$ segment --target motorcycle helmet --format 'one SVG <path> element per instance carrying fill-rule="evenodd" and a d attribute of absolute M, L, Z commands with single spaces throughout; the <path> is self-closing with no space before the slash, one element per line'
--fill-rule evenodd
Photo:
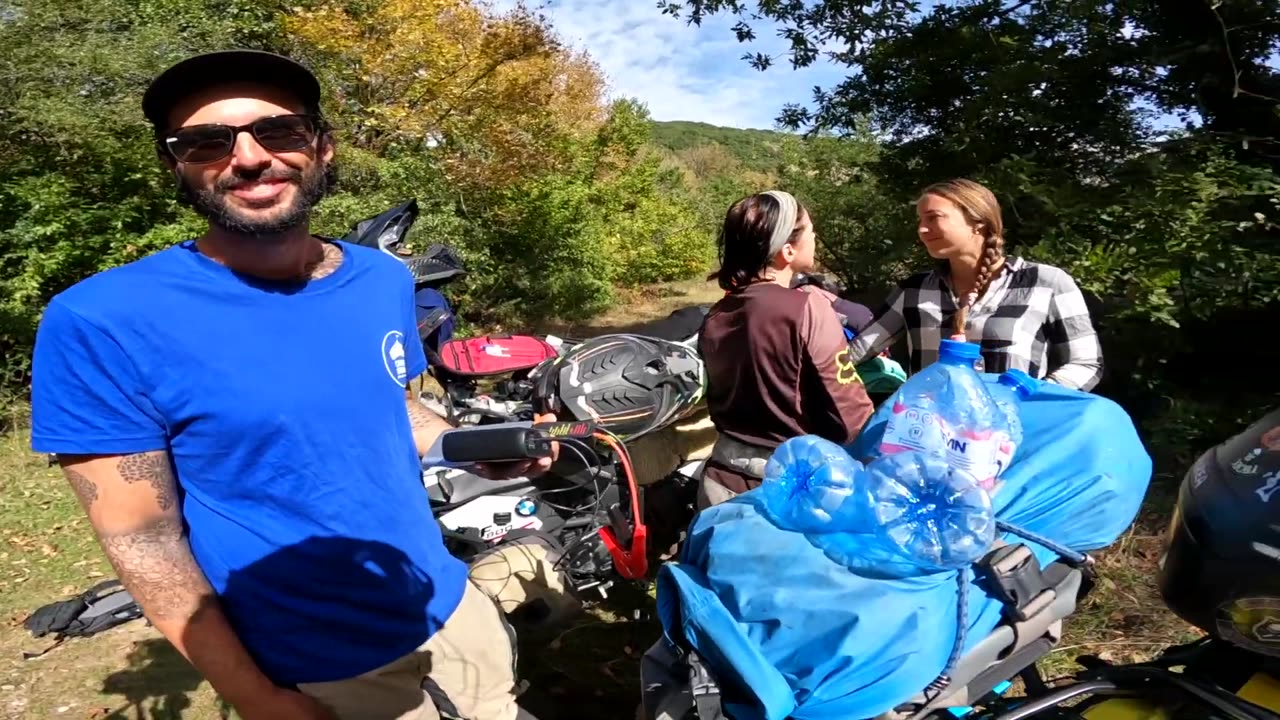
<path fill-rule="evenodd" d="M 1181 618 L 1217 638 L 1266 657 L 1280 658 L 1280 496 L 1280 431 L 1280 410 L 1275 410 L 1232 438 L 1205 452 L 1191 467 L 1181 484 L 1158 573 L 1158 584 L 1165 603 Z"/>
<path fill-rule="evenodd" d="M 419 214 L 416 200 L 411 199 L 384 212 L 356 223 L 342 241 L 357 245 L 378 249 L 405 264 L 413 274 L 415 285 L 418 289 L 438 287 L 465 274 L 461 257 L 452 248 L 438 243 L 430 245 L 423 254 L 413 256 L 402 254 L 398 251 Z"/>
<path fill-rule="evenodd" d="M 640 335 L 618 334 L 595 337 L 571 348 L 535 370 L 534 402 L 544 412 L 555 412 L 560 420 L 588 420 L 625 440 L 635 439 L 684 417 L 701 401 L 705 387 L 705 368 L 695 350 L 683 344 Z"/>

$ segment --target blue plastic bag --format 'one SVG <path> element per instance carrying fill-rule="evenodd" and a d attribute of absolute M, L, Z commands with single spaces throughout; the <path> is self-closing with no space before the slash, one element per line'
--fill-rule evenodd
<path fill-rule="evenodd" d="M 957 634 L 957 571 L 926 573 L 901 567 L 896 577 L 869 568 L 851 569 L 833 560 L 813 539 L 832 535 L 809 535 L 777 529 L 762 511 L 759 489 L 703 511 L 693 522 L 679 562 L 665 564 L 658 576 L 658 606 L 665 633 L 693 646 L 722 685 L 731 688 L 728 711 L 741 720 L 848 720 L 874 717 L 915 696 L 944 669 Z M 1109 546 L 1128 528 L 1137 514 L 1151 477 L 1151 462 L 1128 415 L 1111 400 L 1046 383 L 1022 404 L 1024 441 L 992 499 L 999 518 L 1081 552 Z M 1002 606 L 973 581 L 969 582 L 965 652 L 986 637 L 1001 620 Z M 882 407 L 848 449 L 861 460 L 878 444 L 889 409 Z M 1002 539 L 1027 545 L 1043 566 L 1059 559 L 1052 550 L 1007 534 Z M 983 375 L 984 382 L 995 383 L 996 375 Z"/>

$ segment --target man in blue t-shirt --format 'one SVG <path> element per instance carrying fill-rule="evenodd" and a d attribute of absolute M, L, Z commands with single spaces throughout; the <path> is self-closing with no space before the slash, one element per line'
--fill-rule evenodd
<path fill-rule="evenodd" d="M 441 714 L 477 720 L 529 717 L 516 707 L 513 637 L 495 603 L 469 582 L 465 565 L 447 553 L 420 480 L 420 457 L 449 425 L 414 399 L 407 384 L 427 368 L 415 328 L 414 290 L 408 268 L 380 251 L 313 237 L 308 214 L 326 192 L 332 175 L 334 142 L 319 109 L 320 88 L 315 76 L 294 61 L 265 52 L 235 51 L 190 57 L 155 79 L 142 103 L 181 198 L 210 221 L 202 236 L 89 278 L 53 298 L 42 319 L 33 360 L 33 448 L 57 454 L 109 560 L 152 622 L 244 718 L 434 718 Z M 550 461 L 476 469 L 491 477 L 543 472 Z"/>

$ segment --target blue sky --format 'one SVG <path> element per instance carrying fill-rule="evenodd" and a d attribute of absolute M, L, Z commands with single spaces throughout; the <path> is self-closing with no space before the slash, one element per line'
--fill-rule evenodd
<path fill-rule="evenodd" d="M 600 67 L 608 82 L 610 95 L 632 96 L 645 103 L 655 120 L 688 120 L 741 128 L 772 128 L 779 112 L 787 102 L 809 103 L 814 85 L 829 88 L 844 77 L 843 71 L 823 59 L 802 70 L 792 70 L 785 52 L 788 44 L 776 35 L 777 26 L 765 21 L 752 22 L 757 40 L 740 44 L 730 29 L 736 18 L 722 14 L 705 20 L 701 28 L 687 24 L 685 19 L 661 14 L 655 0 L 526 0 L 525 6 L 542 10 L 565 42 L 588 52 Z M 741 56 L 747 52 L 767 52 L 775 56 L 775 66 L 763 72 L 753 69 Z M 514 7 L 516 0 L 489 0 L 499 11 Z"/>
<path fill-rule="evenodd" d="M 773 128 L 777 115 L 786 103 L 810 104 L 814 85 L 829 89 L 843 79 L 847 70 L 820 57 L 809 67 L 793 71 L 787 55 L 787 43 L 777 35 L 779 26 L 766 20 L 749 21 L 756 34 L 756 40 L 740 44 L 731 30 L 737 18 L 723 13 L 705 19 L 701 27 L 689 25 L 685 19 L 662 14 L 655 0 L 525 0 L 524 5 L 545 13 L 565 42 L 590 54 L 605 75 L 610 96 L 630 96 L 644 102 L 655 120 L 688 120 L 741 128 Z M 774 66 L 763 72 L 753 69 L 741 56 L 747 52 L 766 52 L 775 58 Z M 487 0 L 488 4 L 500 11 L 514 7 L 518 0 Z M 1182 125 L 1168 115 L 1158 120 L 1156 125 L 1168 128 Z M 1280 64 L 1280 52 L 1268 63 L 1274 67 Z"/>

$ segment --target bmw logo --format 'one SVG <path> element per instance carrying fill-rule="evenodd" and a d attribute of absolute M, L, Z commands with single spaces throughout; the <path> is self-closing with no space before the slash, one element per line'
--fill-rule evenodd
<path fill-rule="evenodd" d="M 523 517 L 528 517 L 534 515 L 538 508 L 537 502 L 529 498 L 523 498 L 515 505 L 515 513 Z"/>

